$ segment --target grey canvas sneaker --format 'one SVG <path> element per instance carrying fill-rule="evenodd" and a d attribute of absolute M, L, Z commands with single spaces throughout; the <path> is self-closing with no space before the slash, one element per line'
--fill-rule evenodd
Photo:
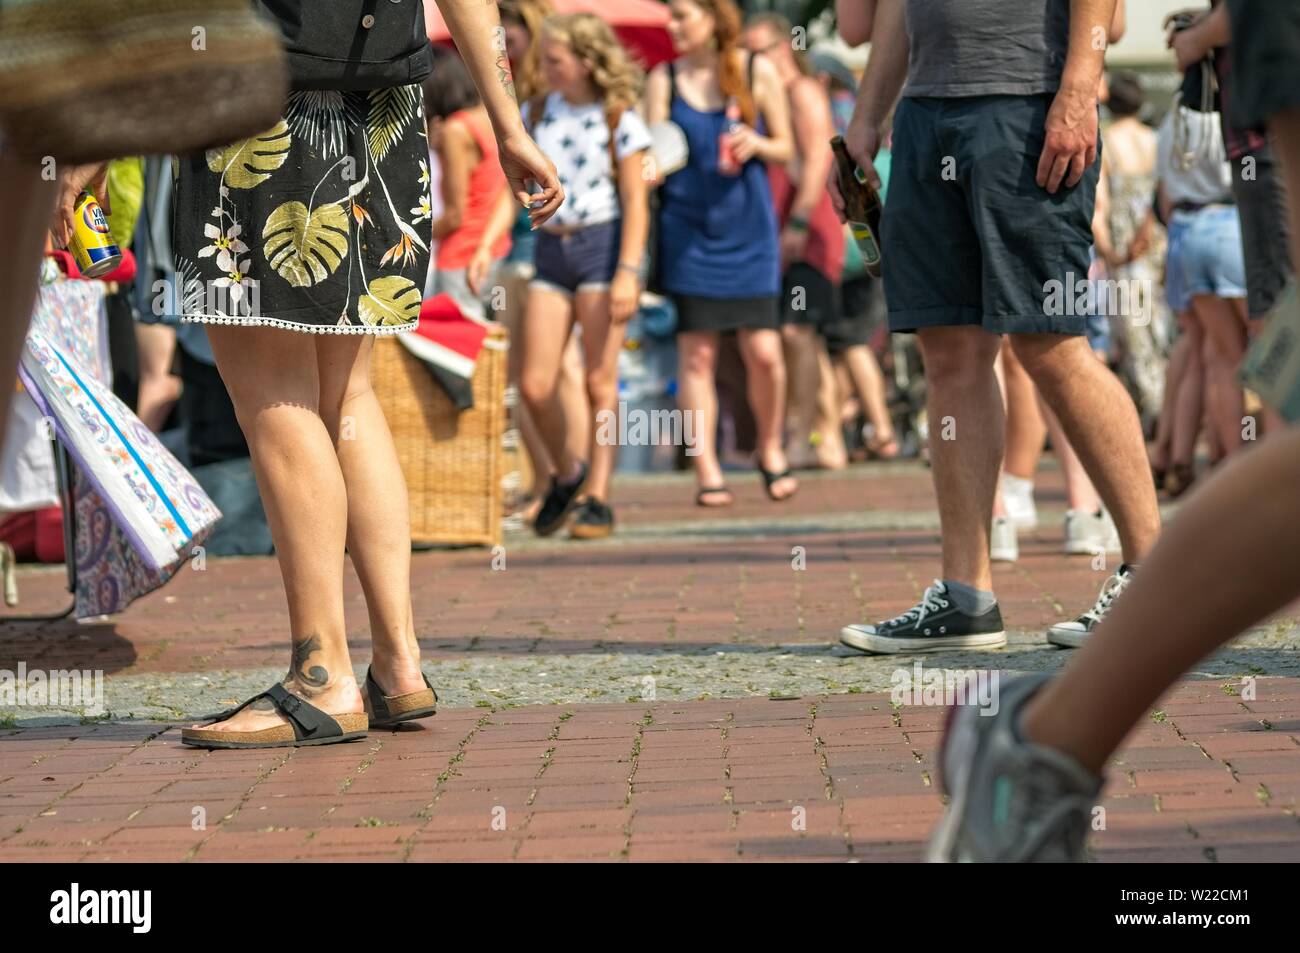
<path fill-rule="evenodd" d="M 1025 703 L 1044 685 L 1049 676 L 1034 676 L 1003 682 L 995 715 L 988 716 L 975 706 L 954 707 L 940 754 L 942 785 L 950 800 L 944 816 L 926 848 L 927 862 L 1083 862 L 1092 809 L 1098 800 L 1103 781 L 1060 752 L 1022 740 L 1017 727 Z"/>

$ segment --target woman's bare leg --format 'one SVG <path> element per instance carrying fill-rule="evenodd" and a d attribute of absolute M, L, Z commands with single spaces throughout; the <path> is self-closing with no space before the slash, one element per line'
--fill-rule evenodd
<path fill-rule="evenodd" d="M 1102 506 L 1100 498 L 1087 473 L 1065 434 L 1058 420 L 1044 402 L 1039 411 L 1051 437 L 1053 449 L 1062 470 L 1066 484 L 1068 508 L 1090 514 L 1098 513 Z"/>
<path fill-rule="evenodd" d="M 1149 453 L 1153 469 L 1162 471 L 1167 470 L 1171 459 L 1173 425 L 1178 398 L 1188 364 L 1188 338 L 1183 334 L 1176 342 L 1169 358 L 1163 400 L 1154 438 Z"/>
<path fill-rule="evenodd" d="M 347 546 L 366 598 L 373 650 L 371 666 L 379 686 L 389 695 L 418 691 L 425 687 L 419 666 L 419 648 L 414 628 L 411 595 L 410 517 L 407 490 L 388 424 L 371 385 L 370 369 L 375 339 L 370 335 L 320 335 L 315 339 L 320 396 L 320 415 L 330 436 L 347 491 Z"/>
<path fill-rule="evenodd" d="M 330 713 L 362 712 L 363 704 L 348 654 L 344 617 L 343 576 L 348 517 L 347 489 L 331 435 L 320 415 L 320 391 L 315 338 L 306 333 L 267 328 L 211 325 L 207 330 L 217 364 L 244 432 L 275 547 L 287 598 L 292 652 L 285 687 Z M 219 726 L 231 730 L 258 730 L 284 722 L 264 698 Z"/>
<path fill-rule="evenodd" d="M 1033 480 L 1043 453 L 1047 429 L 1036 387 L 1011 347 L 1009 341 L 1004 339 L 1001 352 L 1006 410 L 1006 443 L 1003 468 L 1005 472 L 1022 479 Z"/>
<path fill-rule="evenodd" d="M 1202 425 L 1205 378 L 1203 358 L 1204 336 L 1201 324 L 1187 311 L 1178 315 L 1187 343 L 1187 359 L 1175 408 L 1171 445 L 1171 464 L 1190 466 L 1194 464 L 1195 444 Z"/>
<path fill-rule="evenodd" d="M 787 368 L 784 401 L 788 411 L 782 422 L 782 429 L 788 422 L 789 434 L 789 452 L 794 465 L 801 467 L 812 467 L 818 464 L 811 443 L 811 435 L 815 425 L 820 368 L 817 356 L 816 332 L 813 325 L 787 324 L 782 326 L 780 333 L 783 353 L 783 366 Z"/>
<path fill-rule="evenodd" d="M 618 363 L 627 324 L 613 324 L 610 319 L 609 291 L 589 291 L 577 293 L 574 303 L 575 317 L 582 331 L 581 340 L 586 371 L 585 386 L 593 423 L 590 454 L 591 467 L 585 491 L 592 498 L 607 503 L 610 498 L 610 484 L 618 453 L 618 440 L 601 442 L 594 438 L 601 430 L 600 421 L 602 412 L 617 416 L 618 390 Z"/>
<path fill-rule="evenodd" d="M 747 373 L 749 402 L 753 412 L 758 432 L 756 454 L 760 463 L 768 472 L 779 473 L 788 468 L 788 462 L 784 453 L 782 435 L 785 405 L 785 371 L 780 332 L 772 330 L 740 329 L 737 340 Z M 790 497 L 798 488 L 797 481 L 791 476 L 775 482 L 770 491 L 778 500 Z"/>
<path fill-rule="evenodd" d="M 164 426 L 171 411 L 181 394 L 181 380 L 171 372 L 176 345 L 176 331 L 167 324 L 136 322 L 135 329 L 139 367 L 139 386 L 137 402 L 137 415 L 146 426 L 156 432 Z"/>
<path fill-rule="evenodd" d="M 1243 420 L 1245 409 L 1243 390 L 1236 376 L 1245 353 L 1246 343 L 1246 330 L 1242 316 L 1233 302 L 1210 295 L 1198 295 L 1193 300 L 1192 306 L 1205 332 L 1203 352 L 1208 398 L 1208 414 L 1223 454 L 1229 456 L 1243 448 Z"/>
<path fill-rule="evenodd" d="M 682 332 L 677 337 L 679 356 L 679 403 L 682 411 L 693 415 L 697 454 L 693 457 L 698 488 L 715 488 L 725 484 L 718 457 L 716 435 L 718 408 L 716 372 L 720 341 L 717 333 L 703 332 Z"/>
<path fill-rule="evenodd" d="M 817 457 L 819 466 L 825 469 L 840 470 L 847 466 L 848 458 L 840 422 L 842 403 L 839 386 L 839 377 L 832 362 L 824 342 L 819 338 L 817 344 L 817 357 L 819 368 L 819 383 L 817 395 L 817 414 L 815 428 L 820 438 L 817 445 Z"/>
<path fill-rule="evenodd" d="M 580 454 L 572 454 L 569 448 L 571 435 L 567 431 L 568 423 L 563 406 L 557 398 L 557 387 L 573 324 L 573 307 L 571 299 L 559 292 L 536 287 L 530 291 L 524 326 L 523 359 L 520 374 L 520 393 L 555 470 L 546 476 L 565 480 L 574 475 L 580 462 L 587 458 L 590 431 L 583 431 Z"/>
<path fill-rule="evenodd" d="M 851 380 L 868 422 L 872 425 L 873 441 L 877 447 L 883 448 L 896 441 L 894 426 L 888 410 L 885 380 L 874 351 L 867 345 L 855 345 L 846 350 L 842 356 L 843 364 Z"/>

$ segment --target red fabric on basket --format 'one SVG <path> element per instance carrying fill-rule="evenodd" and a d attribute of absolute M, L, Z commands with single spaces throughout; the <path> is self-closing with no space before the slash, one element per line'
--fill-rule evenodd
<path fill-rule="evenodd" d="M 478 357 L 488 333 L 488 328 L 482 323 L 467 319 L 452 298 L 444 293 L 423 301 L 419 323 L 415 330 L 398 335 L 398 340 L 415 356 L 423 362 L 460 410 L 472 407 L 472 379 Z"/>

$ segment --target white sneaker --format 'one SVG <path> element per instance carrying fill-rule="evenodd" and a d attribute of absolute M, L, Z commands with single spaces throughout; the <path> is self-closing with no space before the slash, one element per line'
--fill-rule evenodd
<path fill-rule="evenodd" d="M 990 537 L 990 559 L 995 562 L 1017 562 L 1019 553 L 1017 532 L 1015 526 L 1009 517 L 995 517 L 992 522 Z"/>
<path fill-rule="evenodd" d="M 1119 553 L 1120 544 L 1116 527 L 1108 512 L 1103 509 L 1092 515 L 1080 510 L 1070 509 L 1066 513 L 1064 552 L 1071 555 L 1093 555 L 1101 553 Z"/>
<path fill-rule="evenodd" d="M 1122 565 L 1105 583 L 1093 607 L 1076 619 L 1052 626 L 1047 632 L 1047 642 L 1065 648 L 1077 648 L 1082 646 L 1097 625 L 1102 621 L 1116 599 L 1133 580 L 1133 570 Z"/>
<path fill-rule="evenodd" d="M 1001 475 L 1002 491 L 1002 500 L 1008 516 L 1017 529 L 1028 530 L 1036 528 L 1038 524 L 1036 505 L 1033 497 L 1034 483 L 1032 479 L 1021 478 L 1003 471 Z"/>

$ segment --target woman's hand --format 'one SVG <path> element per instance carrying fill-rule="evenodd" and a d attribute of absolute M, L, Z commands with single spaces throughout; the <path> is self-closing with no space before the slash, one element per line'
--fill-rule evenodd
<path fill-rule="evenodd" d="M 780 234 L 780 248 L 783 265 L 786 266 L 803 260 L 807 252 L 810 234 L 807 228 L 802 229 L 787 225 Z"/>
<path fill-rule="evenodd" d="M 467 267 L 466 275 L 468 284 L 474 295 L 481 297 L 483 293 L 483 288 L 489 276 L 492 265 L 491 249 L 480 245 L 475 251 Z"/>
<path fill-rule="evenodd" d="M 89 191 L 95 196 L 106 215 L 112 213 L 106 177 L 109 163 L 105 162 L 73 167 L 61 177 L 58 201 L 55 208 L 51 229 L 56 247 L 67 248 L 72 234 L 76 202 L 82 191 Z"/>
<path fill-rule="evenodd" d="M 620 266 L 613 279 L 610 290 L 610 308 L 611 320 L 616 324 L 624 324 L 635 314 L 639 306 L 640 286 L 638 276 L 628 269 Z"/>
<path fill-rule="evenodd" d="M 541 151 L 527 132 L 519 131 L 499 140 L 499 159 L 512 193 L 520 204 L 528 209 L 532 227 L 537 228 L 551 218 L 561 206 L 565 198 L 555 166 Z M 535 183 L 541 188 L 540 192 L 531 194 L 531 186 Z"/>
<path fill-rule="evenodd" d="M 732 127 L 729 134 L 733 154 L 738 163 L 743 164 L 757 156 L 765 138 L 754 129 L 746 124 L 740 123 Z"/>

